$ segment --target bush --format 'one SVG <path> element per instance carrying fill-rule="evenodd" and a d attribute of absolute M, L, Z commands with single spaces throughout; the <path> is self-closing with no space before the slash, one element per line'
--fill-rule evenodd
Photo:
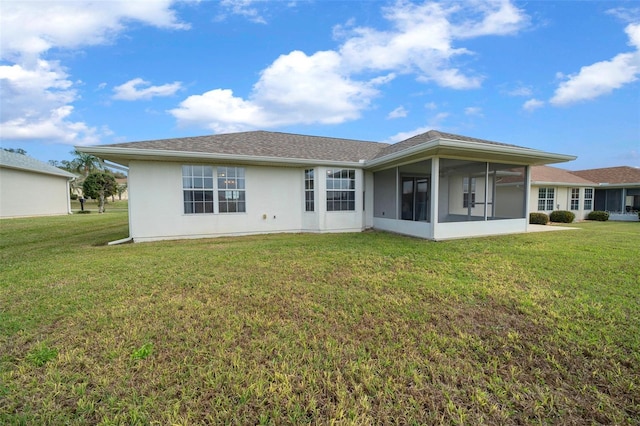
<path fill-rule="evenodd" d="M 535 224 L 546 225 L 549 221 L 549 217 L 547 214 L 540 212 L 532 212 L 534 213 L 530 213 L 529 222 L 531 224 Z"/>
<path fill-rule="evenodd" d="M 78 195 L 76 194 L 71 194 L 70 197 L 71 200 L 76 200 L 78 199 Z"/>
<path fill-rule="evenodd" d="M 601 221 L 607 221 L 609 218 L 609 213 L 604 211 L 593 211 L 588 214 L 587 218 L 588 220 Z"/>
<path fill-rule="evenodd" d="M 564 211 L 558 210 L 560 211 L 553 211 L 550 215 L 549 217 L 552 222 L 563 223 L 572 223 L 575 219 L 575 214 L 569 211 Z"/>

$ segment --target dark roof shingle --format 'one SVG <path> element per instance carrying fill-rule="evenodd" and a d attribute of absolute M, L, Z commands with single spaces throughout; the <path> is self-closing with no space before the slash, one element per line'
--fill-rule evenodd
<path fill-rule="evenodd" d="M 355 140 L 263 131 L 250 131 L 246 132 L 179 138 L 115 144 L 107 146 L 112 147 L 208 153 L 278 158 L 309 159 L 331 161 L 342 161 L 355 162 L 372 158 L 388 144 Z"/>

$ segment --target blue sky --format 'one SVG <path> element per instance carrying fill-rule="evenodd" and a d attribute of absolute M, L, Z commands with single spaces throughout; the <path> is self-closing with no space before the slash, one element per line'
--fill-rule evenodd
<path fill-rule="evenodd" d="M 640 4 L 635 1 L 531 1 L 523 2 L 468 0 L 463 2 L 357 1 L 101 1 L 1 1 L 0 6 L 0 135 L 2 148 L 21 148 L 38 160 L 67 160 L 74 145 L 104 144 L 259 129 L 387 142 L 391 143 L 433 129 L 560 153 L 578 155 L 578 160 L 560 165 L 570 170 L 625 165 L 640 167 Z"/>

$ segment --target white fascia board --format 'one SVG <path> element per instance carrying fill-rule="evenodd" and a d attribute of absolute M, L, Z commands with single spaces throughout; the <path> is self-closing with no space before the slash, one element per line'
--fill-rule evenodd
<path fill-rule="evenodd" d="M 595 183 L 578 183 L 562 182 L 558 182 L 532 181 L 531 184 L 533 186 L 551 186 L 574 187 L 580 187 L 593 188 L 599 185 Z"/>
<path fill-rule="evenodd" d="M 638 183 L 598 183 L 594 185 L 597 187 L 609 187 L 614 189 L 619 188 L 640 187 L 640 182 L 636 182 Z"/>
<path fill-rule="evenodd" d="M 130 160 L 163 161 L 180 161 L 189 160 L 202 162 L 203 161 L 222 161 L 226 163 L 236 163 L 257 165 L 286 166 L 292 167 L 299 166 L 330 166 L 341 167 L 362 168 L 364 163 L 361 162 L 320 160 L 312 159 L 287 158 L 241 155 L 165 150 L 158 150 L 112 147 L 106 147 L 93 146 L 89 147 L 76 147 L 79 151 L 109 160 L 109 161 L 127 166 Z"/>

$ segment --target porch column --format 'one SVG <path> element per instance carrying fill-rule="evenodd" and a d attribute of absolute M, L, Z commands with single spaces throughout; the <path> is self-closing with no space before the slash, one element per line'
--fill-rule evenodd
<path fill-rule="evenodd" d="M 525 174 L 524 197 L 524 216 L 526 219 L 526 227 L 528 231 L 529 222 L 530 200 L 531 176 L 531 166 L 526 164 L 525 169 Z"/>
<path fill-rule="evenodd" d="M 438 219 L 439 203 L 439 157 L 433 157 L 431 161 L 431 180 L 430 184 L 431 186 L 430 190 L 431 194 L 430 210 L 431 232 L 431 238 L 434 239 L 436 234 L 435 230 L 437 226 Z"/>

